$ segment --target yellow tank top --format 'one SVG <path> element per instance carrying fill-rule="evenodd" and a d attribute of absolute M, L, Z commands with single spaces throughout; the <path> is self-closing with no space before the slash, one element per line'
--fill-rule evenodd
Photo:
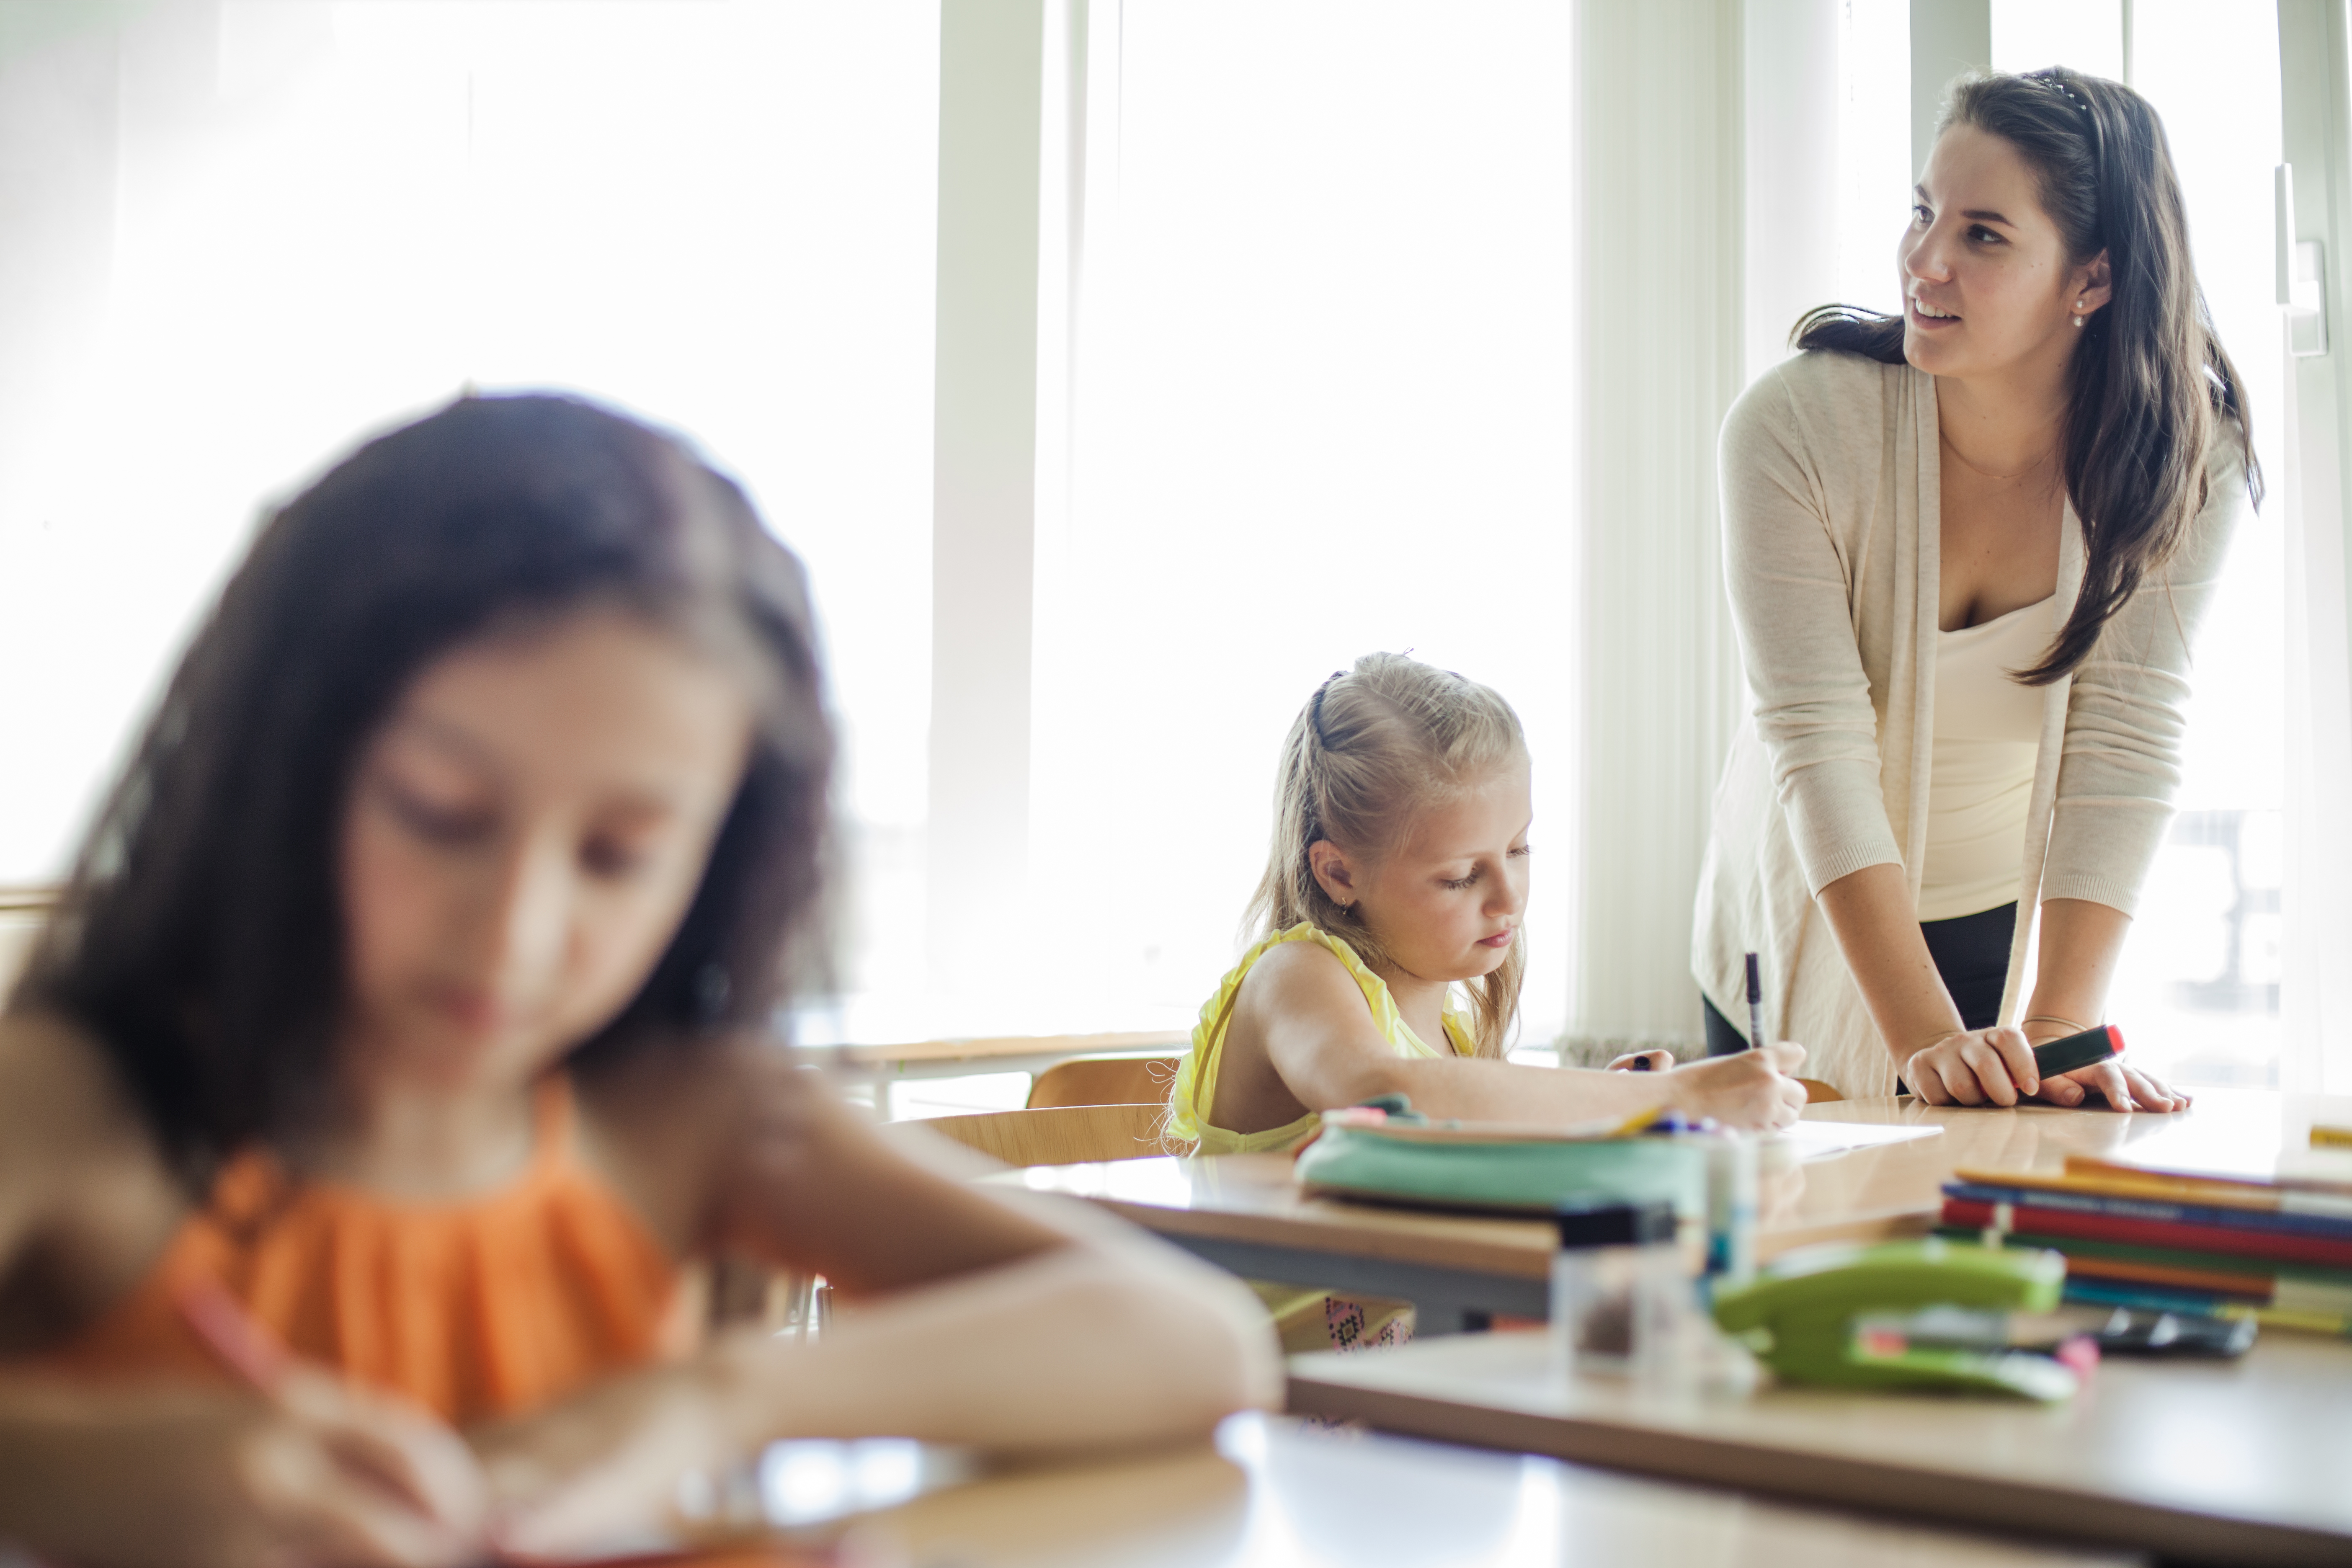
<path fill-rule="evenodd" d="M 1304 921 L 1255 943 L 1222 980 L 1218 991 L 1205 1005 L 1171 1086 L 1168 1132 L 1177 1140 L 1197 1140 L 1201 1155 L 1284 1151 L 1302 1143 L 1319 1127 L 1320 1114 L 1313 1112 L 1282 1127 L 1243 1134 L 1212 1125 L 1206 1118 L 1214 1105 L 1223 1047 L 1241 984 L 1260 957 L 1276 945 L 1301 941 L 1323 946 L 1340 961 L 1363 994 L 1377 1029 L 1399 1057 L 1437 1059 L 1449 1054 L 1423 1043 L 1404 1021 L 1385 983 L 1367 966 L 1345 941 Z M 1474 1056 L 1475 1040 L 1458 1014 L 1448 1007 L 1443 1019 L 1452 1056 Z"/>

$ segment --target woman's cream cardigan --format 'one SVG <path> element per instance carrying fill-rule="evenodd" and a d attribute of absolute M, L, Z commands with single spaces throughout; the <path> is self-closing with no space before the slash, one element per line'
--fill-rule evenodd
<path fill-rule="evenodd" d="M 1695 914 L 1694 973 L 1725 1016 L 1745 1022 L 1744 952 L 1760 953 L 1768 1029 L 1809 1047 L 1804 1071 L 1852 1096 L 1894 1093 L 1897 1066 L 1880 1038 L 1814 896 L 1827 884 L 1873 864 L 1902 864 L 1916 900 L 1927 835 L 1937 626 L 1940 451 L 1934 378 L 1914 369 L 1834 352 L 1801 354 L 1758 379 L 1728 413 L 1719 444 L 1727 580 L 1751 700 L 1719 780 Z M 2040 900 L 2085 898 L 2130 913 L 2168 824 L 2178 781 L 2191 638 L 2248 498 L 2232 430 L 2213 444 L 2206 505 L 2168 569 L 2133 595 L 2074 675 L 2048 687 L 2029 811 L 2018 921 L 2000 1017 L 2017 1021 Z M 2062 618 L 2081 586 L 2084 547 L 2072 505 L 2063 513 L 2058 589 Z"/>

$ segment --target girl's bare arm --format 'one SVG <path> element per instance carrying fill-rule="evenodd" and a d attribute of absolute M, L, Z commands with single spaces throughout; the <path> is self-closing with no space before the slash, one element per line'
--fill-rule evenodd
<path fill-rule="evenodd" d="M 1225 1049 L 1263 1048 L 1289 1091 L 1309 1110 L 1330 1110 L 1395 1091 L 1408 1094 L 1416 1109 L 1433 1117 L 1484 1121 L 1554 1124 L 1626 1117 L 1663 1105 L 1743 1127 L 1781 1126 L 1795 1120 L 1805 1100 L 1803 1087 L 1786 1076 L 1802 1058 L 1801 1048 L 1791 1045 L 1697 1062 L 1665 1072 L 1633 1072 L 1523 1066 L 1492 1059 L 1399 1058 L 1374 1029 L 1358 985 L 1334 956 L 1300 943 L 1262 959 L 1244 982 Z"/>
<path fill-rule="evenodd" d="M 1012 1450 L 1073 1449 L 1203 1436 L 1227 1413 L 1278 1402 L 1282 1374 L 1265 1313 L 1239 1284 L 1114 1221 L 970 1186 L 964 1152 L 918 1131 L 889 1138 L 840 1103 L 814 1072 L 785 1067 L 777 1052 L 753 1045 L 712 1077 L 732 1106 L 711 1165 L 707 1240 L 822 1275 L 849 1300 L 831 1327 L 807 1346 L 754 1335 L 724 1341 L 690 1363 L 614 1381 L 552 1412 L 476 1436 L 497 1492 L 516 1510 L 510 1546 L 561 1551 L 658 1508 L 681 1469 L 722 1462 L 776 1437 L 889 1435 Z"/>

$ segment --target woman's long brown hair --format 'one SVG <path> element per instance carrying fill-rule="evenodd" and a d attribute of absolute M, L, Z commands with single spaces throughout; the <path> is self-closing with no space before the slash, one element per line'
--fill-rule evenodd
<path fill-rule="evenodd" d="M 2109 303 L 2088 319 L 2073 356 L 2063 460 L 2064 481 L 2086 542 L 2084 583 L 2071 616 L 2041 662 L 2015 677 L 2024 684 L 2043 685 L 2068 675 L 2088 657 L 2107 622 L 2176 554 L 2206 499 L 2206 458 L 2217 437 L 2239 447 L 2250 493 L 2258 503 L 2263 490 L 2241 379 L 2218 338 L 2193 270 L 2183 201 L 2161 121 L 2146 100 L 2125 85 L 2055 68 L 2027 74 L 1969 77 L 1956 86 L 1938 129 L 1969 124 L 2011 142 L 2034 174 L 2041 200 L 2077 266 L 2106 252 L 2114 289 Z M 1796 348 L 1854 353 L 1887 363 L 1904 363 L 1904 320 L 1848 306 L 1827 306 L 1806 314 L 1791 335 Z"/>

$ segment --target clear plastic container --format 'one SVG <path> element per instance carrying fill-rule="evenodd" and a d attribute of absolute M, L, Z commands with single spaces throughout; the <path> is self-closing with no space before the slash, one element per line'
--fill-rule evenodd
<path fill-rule="evenodd" d="M 1670 1372 L 1685 1336 L 1685 1321 L 1693 1311 L 1691 1283 L 1676 1237 L 1676 1216 L 1673 1205 L 1662 1201 L 1563 1205 L 1554 1214 L 1561 1244 L 1552 1267 L 1551 1322 L 1555 1353 L 1564 1373 L 1602 1373 L 1647 1378 Z"/>
<path fill-rule="evenodd" d="M 1726 1131 L 1704 1136 L 1707 1164 L 1708 1244 L 1706 1271 L 1709 1290 L 1735 1289 L 1751 1281 L 1756 1274 L 1759 1193 L 1759 1148 L 1756 1139 L 1746 1133 Z"/>

